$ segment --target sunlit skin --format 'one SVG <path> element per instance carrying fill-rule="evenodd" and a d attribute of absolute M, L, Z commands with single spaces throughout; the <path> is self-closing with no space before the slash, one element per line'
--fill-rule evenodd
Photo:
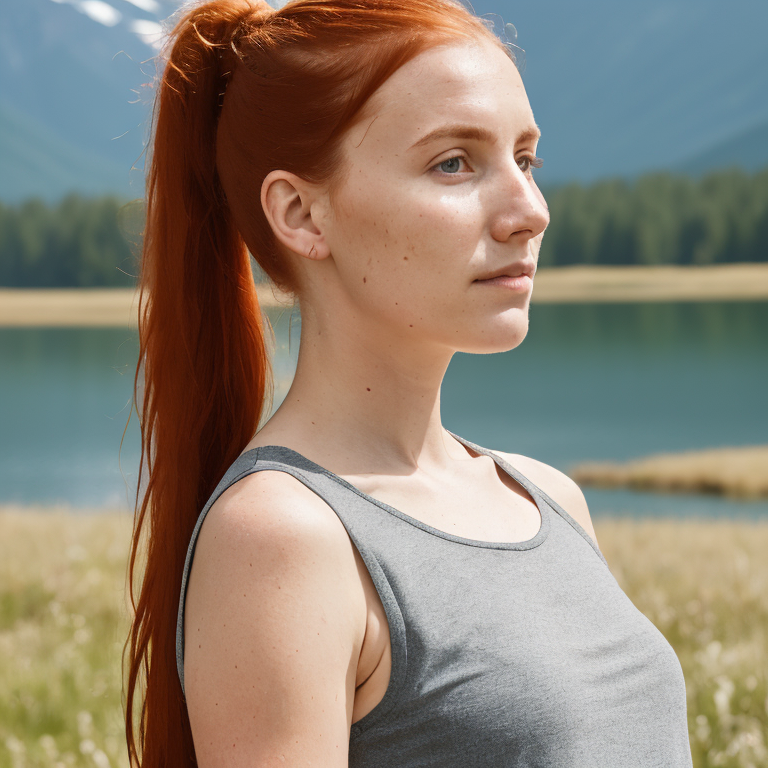
<path fill-rule="evenodd" d="M 531 279 L 521 278 L 517 287 L 476 281 L 503 267 L 534 269 L 549 215 L 530 168 L 539 136 L 521 79 L 511 59 L 493 42 L 479 41 L 432 48 L 402 67 L 374 94 L 362 119 L 345 135 L 343 147 L 348 173 L 335 194 L 284 171 L 271 172 L 261 187 L 261 202 L 282 249 L 299 269 L 302 325 L 297 373 L 283 404 L 244 450 L 265 445 L 285 445 L 346 480 L 359 490 L 432 527 L 467 539 L 507 542 L 530 540 L 540 528 L 541 516 L 533 499 L 488 456 L 472 454 L 441 426 L 439 388 L 454 352 L 501 353 L 517 347 L 527 334 Z M 388 617 L 368 571 L 336 512 L 316 493 L 285 471 L 258 471 L 235 483 L 215 501 L 201 530 L 187 594 L 185 672 L 187 704 L 200 766 L 266 764 L 346 766 L 350 727 L 380 704 L 391 680 L 392 658 Z M 574 516 L 594 536 L 583 494 L 571 480 L 557 470 L 524 456 L 501 454 Z M 517 412 L 527 407 L 526 395 L 511 379 L 497 418 L 508 427 L 514 444 Z M 431 131 L 458 124 L 474 129 L 474 138 L 447 136 L 414 146 Z"/>
<path fill-rule="evenodd" d="M 358 457 L 357 467 L 395 474 L 427 466 L 438 472 L 450 457 L 467 454 L 447 446 L 439 409 L 439 387 L 454 352 L 488 353 L 509 351 L 521 343 L 527 332 L 531 282 L 518 289 L 475 281 L 509 264 L 535 267 L 549 217 L 546 203 L 533 178 L 538 131 L 520 75 L 508 55 L 492 42 L 470 41 L 430 48 L 397 71 L 372 97 L 361 120 L 347 133 L 343 147 L 349 173 L 334 195 L 281 170 L 269 174 L 262 188 L 262 202 L 279 241 L 300 268 L 302 328 L 296 377 L 284 403 L 253 442 L 301 446 L 341 465 L 350 456 Z M 426 134 L 454 125 L 487 133 L 487 137 L 446 135 L 423 143 Z M 504 415 L 514 424 L 514 406 Z"/>

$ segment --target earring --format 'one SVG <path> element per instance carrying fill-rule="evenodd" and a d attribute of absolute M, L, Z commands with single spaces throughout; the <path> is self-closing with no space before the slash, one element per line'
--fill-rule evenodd
<path fill-rule="evenodd" d="M 308 258 L 312 258 L 312 254 L 314 250 L 315 252 L 315 245 L 313 244 L 307 256 Z"/>

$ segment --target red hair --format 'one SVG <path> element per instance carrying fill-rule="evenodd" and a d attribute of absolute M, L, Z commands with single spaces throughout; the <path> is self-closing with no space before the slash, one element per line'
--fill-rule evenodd
<path fill-rule="evenodd" d="M 175 626 L 186 550 L 198 515 L 224 473 L 255 434 L 272 393 L 271 369 L 248 251 L 277 286 L 298 294 L 300 286 L 288 260 L 282 257 L 260 203 L 261 182 L 272 169 L 283 169 L 332 189 L 344 176 L 340 139 L 364 114 L 369 97 L 401 66 L 430 46 L 463 38 L 497 40 L 485 24 L 455 0 L 294 0 L 277 12 L 264 2 L 216 0 L 186 10 L 169 35 L 167 62 L 156 93 L 151 151 L 146 184 L 146 218 L 139 289 L 140 356 L 133 389 L 143 437 L 139 476 L 147 481 L 137 496 L 128 578 L 134 617 L 125 648 L 128 657 L 125 699 L 126 736 L 131 764 L 150 768 L 196 766 L 188 715 L 176 669 Z M 137 602 L 133 591 L 137 561 L 144 565 Z M 143 372 L 143 396 L 139 405 L 139 382 Z"/>

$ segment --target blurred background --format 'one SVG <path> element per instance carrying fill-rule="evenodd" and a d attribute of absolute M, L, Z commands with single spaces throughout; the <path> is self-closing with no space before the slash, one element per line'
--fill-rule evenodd
<path fill-rule="evenodd" d="M 764 42 L 768 5 L 757 0 L 656 2 L 519 3 L 477 0 L 477 14 L 495 13 L 518 28 L 518 44 L 527 51 L 523 79 L 542 135 L 538 151 L 545 164 L 536 173 L 553 215 L 541 252 L 541 268 L 568 265 L 704 265 L 768 261 L 768 47 Z M 766 443 L 768 422 L 768 304 L 755 300 L 634 302 L 610 299 L 539 303 L 534 289 L 530 335 L 518 350 L 492 357 L 456 355 L 442 389 L 445 425 L 482 445 L 533 456 L 568 472 L 584 461 L 622 461 L 653 454 Z M 132 287 L 135 282 L 141 210 L 143 167 L 162 24 L 178 6 L 166 0 L 4 0 L 0 30 L 0 287 Z M 137 346 L 135 327 L 19 327 L 0 327 L 0 419 L 0 502 L 131 507 L 138 462 L 138 431 L 135 416 L 117 453 L 130 410 Z M 586 487 L 593 514 L 766 515 L 767 500 L 672 496 Z M 268 309 L 276 334 L 277 406 L 289 383 L 298 347 L 299 311 Z"/>
<path fill-rule="evenodd" d="M 534 290 L 529 336 L 519 348 L 498 356 L 455 355 L 442 389 L 443 424 L 487 448 L 526 454 L 572 474 L 583 486 L 600 538 L 615 574 L 638 605 L 665 633 L 681 656 L 689 686 L 689 717 L 696 765 L 768 766 L 768 694 L 766 692 L 766 570 L 756 571 L 768 540 L 758 529 L 732 526 L 768 522 L 768 5 L 763 0 L 476 0 L 476 14 L 499 13 L 518 33 L 517 43 L 527 52 L 523 80 L 542 135 L 538 152 L 545 166 L 534 172 L 550 206 L 552 222 L 543 242 L 539 276 L 566 281 L 585 267 L 611 269 L 613 290 L 565 293 L 563 298 Z M 12 307 L 19 296 L 46 303 L 35 290 L 110 291 L 122 301 L 132 292 L 138 268 L 144 153 L 164 22 L 179 5 L 168 0 L 0 0 L 0 509 L 16 511 L 13 525 L 7 522 L 0 560 L 0 638 L 16 688 L 0 693 L 0 765 L 123 765 L 117 700 L 99 704 L 120 689 L 109 664 L 93 646 L 82 685 L 58 692 L 73 699 L 71 712 L 61 706 L 45 682 L 57 674 L 23 650 L 46 642 L 38 630 L 48 620 L 66 634 L 72 648 L 88 649 L 109 629 L 90 630 L 91 620 L 76 586 L 123 574 L 126 529 L 99 529 L 89 541 L 112 561 L 95 566 L 73 520 L 133 509 L 140 448 L 136 414 L 129 420 L 138 349 L 137 328 L 126 322 L 22 320 Z M 271 306 L 265 310 L 275 330 L 276 408 L 290 383 L 298 352 L 299 310 Z M 37 544 L 20 544 L 21 516 L 36 508 L 66 510 L 69 516 L 38 530 Z M 695 539 L 693 528 L 664 528 L 667 559 L 654 561 L 662 528 L 620 527 L 707 520 L 717 526 Z M 42 587 L 30 567 L 62 543 Z M 623 290 L 643 274 L 656 276 L 657 290 L 645 295 Z M 715 291 L 685 290 L 689 275 L 714 274 Z M 701 567 L 683 576 L 679 547 L 698 542 L 686 561 Z M 711 573 L 713 582 L 705 588 L 705 570 L 721 556 L 731 570 Z M 23 669 L 39 669 L 38 690 Z M 676 290 L 663 290 L 675 270 Z"/>

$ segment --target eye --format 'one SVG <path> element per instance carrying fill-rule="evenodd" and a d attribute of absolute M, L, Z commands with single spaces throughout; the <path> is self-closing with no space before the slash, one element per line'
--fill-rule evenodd
<path fill-rule="evenodd" d="M 519 158 L 518 163 L 526 163 L 525 167 L 520 169 L 526 174 L 534 168 L 540 168 L 543 164 L 543 160 L 539 158 L 534 155 L 526 155 Z"/>
<path fill-rule="evenodd" d="M 456 175 L 460 168 L 462 162 L 466 164 L 466 158 L 462 155 L 456 155 L 442 161 L 433 167 L 433 170 L 437 169 L 446 175 Z"/>

